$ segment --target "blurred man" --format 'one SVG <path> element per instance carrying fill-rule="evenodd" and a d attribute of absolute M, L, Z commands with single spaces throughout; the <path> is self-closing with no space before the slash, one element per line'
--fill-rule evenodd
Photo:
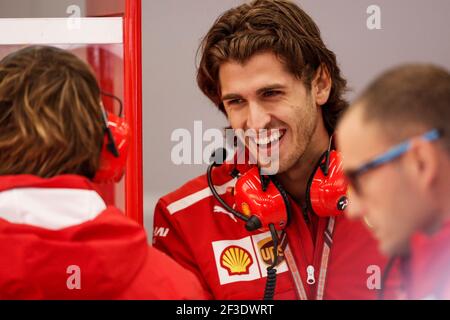
<path fill-rule="evenodd" d="M 351 107 L 342 120 L 338 130 L 338 145 L 343 154 L 345 171 L 351 186 L 349 216 L 353 218 L 362 218 L 366 220 L 379 242 L 379 247 L 385 254 L 401 261 L 407 296 L 412 299 L 450 299 L 450 97 L 450 75 L 448 71 L 433 65 L 407 65 L 390 70 L 372 83 Z"/>
<path fill-rule="evenodd" d="M 106 121 L 101 101 L 101 92 L 94 75 L 86 64 L 71 53 L 53 47 L 29 47 L 11 54 L 0 62 L 0 299 L 202 299 L 206 297 L 195 277 L 163 254 L 148 246 L 145 232 L 140 226 L 128 219 L 115 207 L 106 207 L 91 179 L 108 179 L 108 168 L 102 169 L 104 142 L 108 148 L 108 155 L 112 145 L 120 159 L 124 159 L 127 154 L 119 154 L 112 138 L 106 134 L 110 128 Z M 121 174 L 120 169 L 113 174 Z"/>
<path fill-rule="evenodd" d="M 319 29 L 310 17 L 293 2 L 260 0 L 228 10 L 212 26 L 201 45 L 201 58 L 197 78 L 200 89 L 227 117 L 233 129 L 258 132 L 266 130 L 271 134 L 262 139 L 259 134 L 247 140 L 262 149 L 279 149 L 277 179 L 288 193 L 292 213 L 291 222 L 286 229 L 287 241 L 280 245 L 280 259 L 274 259 L 274 246 L 270 232 L 258 231 L 248 232 L 242 224 L 213 197 L 208 187 L 206 175 L 198 177 L 160 200 L 155 210 L 155 228 L 167 230 L 164 234 L 154 232 L 154 245 L 197 274 L 216 299 L 263 299 L 268 267 L 277 263 L 277 277 L 274 299 L 371 299 L 376 297 L 376 290 L 368 285 L 368 268 L 373 265 L 383 267 L 385 262 L 376 249 L 376 243 L 362 223 L 349 221 L 344 216 L 332 217 L 320 217 L 312 212 L 308 202 L 310 179 L 328 148 L 338 117 L 347 106 L 343 96 L 346 86 L 333 52 L 326 47 L 321 38 Z M 229 166 L 215 167 L 212 173 L 218 192 L 232 206 L 233 196 L 226 190 L 236 184 Z"/>

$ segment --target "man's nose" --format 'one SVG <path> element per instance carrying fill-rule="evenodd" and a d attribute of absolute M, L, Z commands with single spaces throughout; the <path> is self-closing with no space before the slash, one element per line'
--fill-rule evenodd
<path fill-rule="evenodd" d="M 255 130 L 266 129 L 271 120 L 271 116 L 270 115 L 264 107 L 257 103 L 250 103 L 248 108 L 249 108 L 248 116 L 246 126 L 247 124 L 247 129 L 253 129 Z"/>

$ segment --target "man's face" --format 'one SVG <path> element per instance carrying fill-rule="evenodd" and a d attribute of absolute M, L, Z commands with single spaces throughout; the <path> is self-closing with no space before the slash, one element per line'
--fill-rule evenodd
<path fill-rule="evenodd" d="M 279 168 L 277 173 L 281 173 L 292 167 L 304 154 L 321 116 L 313 97 L 301 81 L 287 71 L 285 67 L 275 55 L 267 52 L 254 55 L 244 65 L 234 61 L 230 61 L 221 65 L 219 72 L 222 98 L 228 118 L 233 129 L 254 130 L 268 129 L 266 139 L 259 134 L 246 139 L 246 144 L 254 156 L 256 153 L 255 147 L 261 153 L 269 156 L 271 161 L 276 161 L 277 165 L 270 164 Z"/>
<path fill-rule="evenodd" d="M 362 218 L 369 226 L 374 235 L 379 241 L 380 250 L 387 255 L 401 254 L 407 251 L 410 237 L 423 223 L 426 210 L 423 206 L 425 201 L 421 201 L 421 194 L 408 171 L 408 166 L 404 163 L 407 159 L 403 156 L 395 160 L 360 175 L 356 180 L 358 188 L 349 190 L 349 199 L 350 203 L 346 214 L 351 218 Z M 345 171 L 352 171 L 390 149 L 394 145 L 386 137 L 379 125 L 363 120 L 361 108 L 350 111 L 339 126 L 337 132 L 338 147 L 343 157 L 343 166 Z"/>

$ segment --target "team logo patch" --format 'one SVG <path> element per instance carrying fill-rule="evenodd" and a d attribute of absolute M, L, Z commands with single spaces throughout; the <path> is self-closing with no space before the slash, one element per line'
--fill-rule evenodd
<path fill-rule="evenodd" d="M 263 261 L 267 266 L 271 266 L 273 264 L 274 260 L 274 251 L 273 240 L 269 237 L 262 240 L 258 241 L 257 246 L 259 250 L 259 252 Z M 284 256 L 280 249 L 278 253 L 278 257 L 277 266 L 279 266 L 284 260 Z"/>
<path fill-rule="evenodd" d="M 170 230 L 169 228 L 158 227 L 154 227 L 153 237 L 167 237 L 168 234 Z"/>
<path fill-rule="evenodd" d="M 222 207 L 220 206 L 215 205 L 217 206 L 214 206 L 214 212 L 216 213 L 220 213 L 224 214 L 228 216 L 235 222 L 237 222 L 237 220 L 235 216 L 231 213 Z"/>
<path fill-rule="evenodd" d="M 221 266 L 227 269 L 229 276 L 234 275 L 249 274 L 249 269 L 253 262 L 251 255 L 248 251 L 243 248 L 236 246 L 230 246 L 223 251 L 221 256 L 220 263 L 221 261 Z"/>
<path fill-rule="evenodd" d="M 273 263 L 273 243 L 269 232 L 264 233 L 255 235 L 236 240 L 225 240 L 212 242 L 212 246 L 214 253 L 216 265 L 221 285 L 237 282 L 246 281 L 251 281 L 262 278 L 267 277 L 267 267 Z M 278 274 L 288 271 L 288 267 L 283 255 L 279 253 L 278 263 L 276 268 Z"/>
<path fill-rule="evenodd" d="M 339 200 L 337 205 L 337 209 L 341 211 L 343 211 L 347 208 L 349 204 L 349 200 L 348 200 L 347 196 L 342 196 Z"/>
<path fill-rule="evenodd" d="M 243 281 L 251 281 L 261 278 L 261 274 L 258 267 L 257 258 L 253 245 L 251 237 L 249 236 L 244 238 L 236 240 L 225 240 L 212 242 L 212 246 L 219 278 L 221 285 Z"/>
<path fill-rule="evenodd" d="M 267 277 L 267 267 L 273 264 L 274 258 L 274 251 L 273 242 L 271 236 L 269 232 L 264 233 L 252 236 L 252 240 L 256 249 L 257 253 L 257 257 L 260 269 L 263 277 Z M 288 267 L 284 257 L 283 250 L 279 249 L 278 255 L 278 259 L 276 268 L 278 274 L 288 271 Z"/>

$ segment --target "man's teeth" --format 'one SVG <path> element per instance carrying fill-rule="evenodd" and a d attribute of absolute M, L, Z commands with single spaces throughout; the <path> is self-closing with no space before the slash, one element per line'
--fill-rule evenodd
<path fill-rule="evenodd" d="M 269 136 L 257 138 L 254 138 L 254 141 L 259 145 L 267 145 L 270 143 L 280 140 L 283 136 L 285 134 L 280 131 L 276 131 Z"/>

